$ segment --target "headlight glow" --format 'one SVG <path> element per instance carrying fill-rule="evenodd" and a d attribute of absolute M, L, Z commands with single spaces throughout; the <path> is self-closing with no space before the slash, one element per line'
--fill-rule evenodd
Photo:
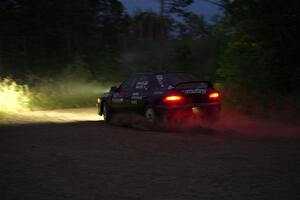
<path fill-rule="evenodd" d="M 8 113 L 21 111 L 28 110 L 30 98 L 29 97 L 29 91 L 27 86 L 25 85 L 18 85 L 16 82 L 9 78 L 4 78 L 6 79 L 0 80 L 0 112 Z"/>

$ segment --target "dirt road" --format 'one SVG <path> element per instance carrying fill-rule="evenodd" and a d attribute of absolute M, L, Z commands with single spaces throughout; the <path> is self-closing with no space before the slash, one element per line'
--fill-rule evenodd
<path fill-rule="evenodd" d="M 191 131 L 147 131 L 136 128 L 128 128 L 121 126 L 106 124 L 102 121 L 90 120 L 88 113 L 86 119 L 61 120 L 57 123 L 36 120 L 33 122 L 29 120 L 23 123 L 0 126 L 0 200 L 26 200 L 61 200 L 65 199 L 80 200 L 114 200 L 121 199 L 136 200 L 140 199 L 153 200 L 199 200 L 272 199 L 300 199 L 300 138 L 290 135 L 271 137 L 272 133 L 265 134 L 269 130 L 248 126 L 247 134 L 238 134 L 233 130 L 204 128 Z M 249 136 L 249 131 L 255 133 L 256 137 Z M 257 137 L 262 130 L 264 137 Z"/>

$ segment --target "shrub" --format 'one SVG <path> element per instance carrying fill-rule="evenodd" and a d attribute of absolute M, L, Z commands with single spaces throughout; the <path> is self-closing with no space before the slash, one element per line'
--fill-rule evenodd
<path fill-rule="evenodd" d="M 10 78 L 3 78 L 5 79 L 0 79 L 0 112 L 7 113 L 23 111 L 28 109 L 30 100 L 29 95 L 29 91 L 27 85 L 20 85 Z"/>

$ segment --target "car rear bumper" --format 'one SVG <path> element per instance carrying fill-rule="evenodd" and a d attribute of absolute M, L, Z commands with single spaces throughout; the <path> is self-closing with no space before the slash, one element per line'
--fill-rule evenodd
<path fill-rule="evenodd" d="M 218 114 L 221 110 L 221 103 L 219 102 L 210 102 L 208 103 L 189 104 L 179 105 L 160 105 L 156 106 L 156 111 L 158 115 L 170 114 L 180 112 L 195 114 L 201 114 L 205 115 L 214 114 Z"/>

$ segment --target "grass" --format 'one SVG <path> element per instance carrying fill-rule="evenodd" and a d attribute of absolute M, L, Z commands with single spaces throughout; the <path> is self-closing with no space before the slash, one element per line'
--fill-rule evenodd
<path fill-rule="evenodd" d="M 65 79 L 53 80 L 55 79 L 44 79 L 37 82 L 29 87 L 26 85 L 17 84 L 15 81 L 9 78 L 4 79 L 0 80 L 0 112 L 2 116 L 5 114 L 16 113 L 31 110 L 42 110 L 64 108 L 69 108 L 90 107 L 95 105 L 97 97 L 98 97 L 103 93 L 107 91 L 109 87 L 108 84 L 102 84 L 98 82 L 92 81 L 75 80 Z"/>

